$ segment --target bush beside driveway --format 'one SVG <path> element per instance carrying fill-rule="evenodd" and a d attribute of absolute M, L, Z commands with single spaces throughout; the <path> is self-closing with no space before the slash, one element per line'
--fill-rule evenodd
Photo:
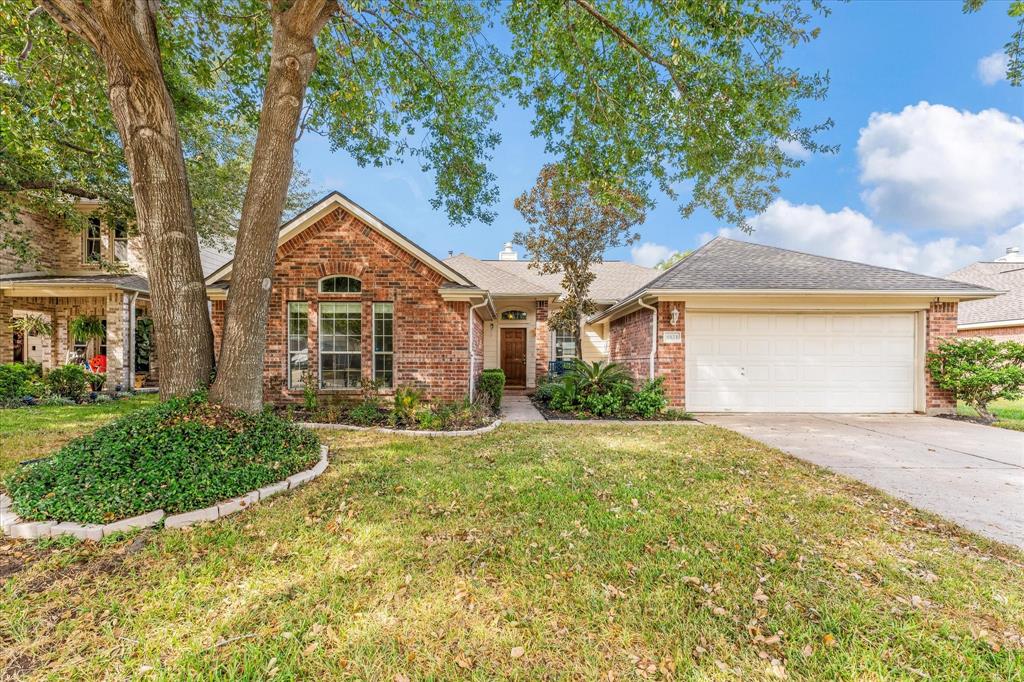
<path fill-rule="evenodd" d="M 317 482 L 225 521 L 181 532 L 148 532 L 127 540 L 80 545 L 6 543 L 0 550 L 5 599 L 0 600 L 0 667 L 28 677 L 283 677 L 376 679 L 563 678 L 760 678 L 825 679 L 922 675 L 934 679 L 1013 678 L 1024 664 L 1024 554 L 986 541 L 866 487 L 720 428 L 597 424 L 574 432 L 556 424 L 507 425 L 480 438 L 433 440 L 366 433 L 324 432 L 334 464 Z"/>

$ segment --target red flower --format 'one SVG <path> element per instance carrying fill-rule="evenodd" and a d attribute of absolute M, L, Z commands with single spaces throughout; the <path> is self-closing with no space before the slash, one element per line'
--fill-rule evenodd
<path fill-rule="evenodd" d="M 106 373 L 107 369 L 107 356 L 103 355 L 97 355 L 92 358 L 89 361 L 90 370 L 94 373 Z"/>

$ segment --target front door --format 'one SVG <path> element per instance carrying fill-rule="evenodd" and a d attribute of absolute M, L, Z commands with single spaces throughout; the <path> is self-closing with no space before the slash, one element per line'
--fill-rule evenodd
<path fill-rule="evenodd" d="M 527 353 L 526 348 L 526 330 L 522 328 L 506 328 L 501 330 L 501 367 L 505 374 L 506 380 L 506 385 L 520 387 L 524 387 L 526 382 Z"/>

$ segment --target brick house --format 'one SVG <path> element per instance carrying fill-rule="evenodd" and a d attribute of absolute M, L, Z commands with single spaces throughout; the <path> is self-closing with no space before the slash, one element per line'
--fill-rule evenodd
<path fill-rule="evenodd" d="M 955 407 L 951 396 L 935 388 L 925 369 L 926 352 L 944 338 L 956 335 L 959 302 L 987 300 L 999 293 L 986 287 L 720 238 L 711 241 L 665 273 L 618 261 L 600 264 L 592 291 L 600 309 L 584 327 L 581 349 L 547 324 L 561 297 L 559 277 L 541 275 L 507 245 L 496 260 L 482 260 L 461 254 L 438 260 L 343 195 L 334 192 L 281 228 L 272 287 L 264 385 L 265 400 L 278 403 L 301 401 L 304 379 L 314 378 L 319 393 L 358 396 L 361 379 L 379 379 L 389 388 L 413 384 L 433 399 L 452 400 L 473 394 L 475 379 L 483 368 L 502 367 L 511 386 L 528 389 L 571 357 L 624 363 L 639 380 L 662 375 L 672 405 L 695 411 L 864 412 L 943 412 Z M 207 277 L 215 335 L 220 338 L 231 271 L 230 261 Z"/>
<path fill-rule="evenodd" d="M 150 304 L 141 247 L 137 238 L 130 236 L 126 225 L 109 225 L 99 217 L 97 202 L 81 201 L 75 207 L 87 215 L 87 226 L 80 233 L 69 230 L 63 223 L 41 215 L 22 213 L 17 221 L 3 224 L 4 231 L 13 237 L 26 239 L 35 256 L 25 263 L 8 250 L 0 251 L 0 353 L 0 363 L 37 362 L 46 370 L 72 362 L 83 362 L 98 356 L 104 357 L 107 369 L 106 390 L 131 387 L 136 369 L 134 347 L 137 320 L 146 318 Z M 80 316 L 94 316 L 102 322 L 106 333 L 103 338 L 76 339 L 69 332 L 69 322 Z M 23 335 L 7 325 L 10 321 L 32 315 L 49 324 L 53 333 Z M 157 371 L 157 359 L 154 353 L 142 369 L 155 380 Z"/>
<path fill-rule="evenodd" d="M 1009 247 L 1004 255 L 992 261 L 976 262 L 947 276 L 951 279 L 986 287 L 1001 292 L 997 296 L 983 300 L 964 302 L 958 308 L 958 335 L 965 337 L 987 337 L 999 341 L 1012 340 L 1024 343 L 1024 258 L 1017 247 Z"/>
<path fill-rule="evenodd" d="M 547 315 L 557 309 L 560 292 L 556 277 L 542 276 L 514 257 L 510 244 L 496 261 L 481 261 L 462 254 L 441 261 L 344 196 L 334 192 L 281 227 L 273 277 L 264 376 L 264 397 L 268 402 L 287 403 L 302 400 L 304 380 L 314 377 L 319 394 L 358 397 L 362 380 L 380 380 L 386 394 L 399 386 L 417 386 L 431 399 L 451 401 L 473 394 L 476 378 L 484 368 L 504 368 L 510 387 L 533 388 L 552 363 L 575 355 L 574 342 L 548 328 Z M 627 263 L 602 264 L 594 292 L 604 308 L 655 275 L 653 270 Z M 216 347 L 219 351 L 231 274 L 230 261 L 207 277 Z M 606 342 L 599 328 L 586 327 L 582 355 L 586 360 L 607 358 Z"/>

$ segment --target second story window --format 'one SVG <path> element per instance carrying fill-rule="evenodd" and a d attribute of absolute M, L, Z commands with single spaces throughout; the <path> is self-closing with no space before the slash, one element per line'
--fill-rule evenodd
<path fill-rule="evenodd" d="M 125 262 L 128 260 L 128 228 L 127 223 L 122 222 L 118 222 L 114 224 L 113 231 L 114 261 Z"/>
<path fill-rule="evenodd" d="M 85 263 L 92 263 L 100 261 L 102 254 L 102 229 L 99 217 L 93 216 L 89 218 L 87 227 L 84 234 L 83 253 L 83 259 Z"/>

